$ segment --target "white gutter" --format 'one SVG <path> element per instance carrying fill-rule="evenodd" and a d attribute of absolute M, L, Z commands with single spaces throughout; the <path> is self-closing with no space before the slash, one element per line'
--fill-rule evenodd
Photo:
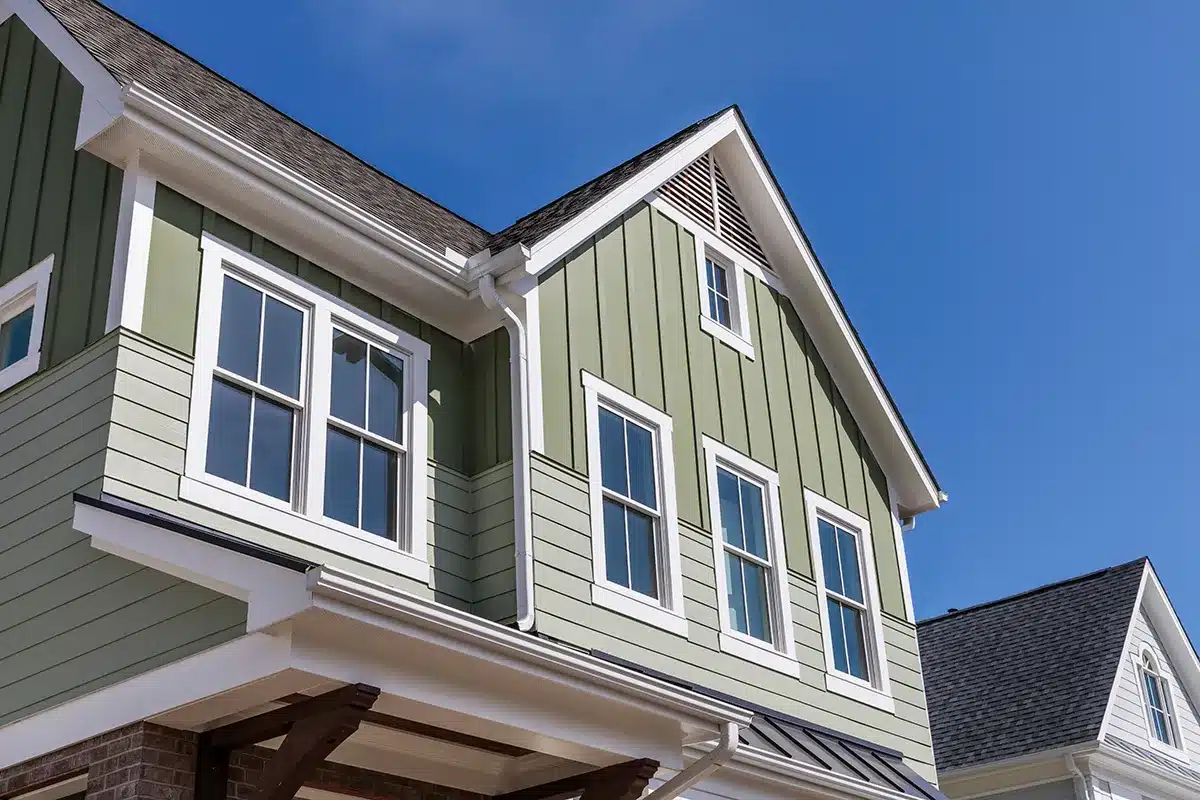
<path fill-rule="evenodd" d="M 1079 768 L 1071 754 L 1066 754 L 1065 759 L 1066 765 L 1069 771 L 1075 777 L 1073 781 L 1075 793 L 1077 800 L 1092 800 L 1092 794 L 1086 777 Z"/>
<path fill-rule="evenodd" d="M 520 410 L 514 416 L 513 432 L 515 536 L 517 629 L 528 632 L 534 629 L 535 617 L 533 574 L 531 491 L 531 458 L 529 438 L 530 424 L 529 402 L 528 338 L 525 324 L 497 289 L 493 275 L 487 272 L 479 277 L 480 297 L 488 308 L 499 308 L 504 312 L 509 335 L 514 407 Z"/>
<path fill-rule="evenodd" d="M 734 722 L 723 722 L 721 728 L 721 737 L 716 747 L 647 795 L 643 800 L 673 800 L 723 766 L 736 754 L 739 744 L 739 725 Z"/>

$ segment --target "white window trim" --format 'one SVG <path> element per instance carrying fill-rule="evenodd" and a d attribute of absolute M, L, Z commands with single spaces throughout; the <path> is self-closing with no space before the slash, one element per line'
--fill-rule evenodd
<path fill-rule="evenodd" d="M 583 370 L 581 377 L 585 395 L 593 573 L 592 602 L 597 605 L 682 636 L 688 636 L 688 626 L 685 616 L 675 490 L 675 477 L 671 417 L 663 412 Z M 599 433 L 599 409 L 602 404 L 647 426 L 654 435 L 657 460 L 656 478 L 660 495 L 660 550 L 658 557 L 661 584 L 660 599 L 656 600 L 608 580 L 603 531 L 603 498 Z"/>
<path fill-rule="evenodd" d="M 877 583 L 870 523 L 863 517 L 806 488 L 804 494 L 817 592 L 818 608 L 826 663 L 826 689 L 890 713 L 895 713 L 895 703 L 891 691 L 883 629 L 879 589 Z M 859 542 L 860 574 L 863 578 L 868 619 L 867 632 L 867 656 L 872 679 L 869 683 L 851 675 L 839 672 L 834 667 L 832 639 L 827 607 L 822 554 L 817 521 L 822 518 L 856 533 Z"/>
<path fill-rule="evenodd" d="M 719 644 L 722 651 L 760 665 L 795 677 L 799 676 L 786 565 L 778 473 L 705 434 L 702 439 L 705 456 L 720 627 Z M 769 601 L 773 643 L 768 643 L 742 633 L 732 628 L 727 600 L 728 579 L 720 513 L 717 472 L 719 466 L 752 482 L 760 484 L 763 488 L 768 542 L 768 553 L 773 579 Z"/>
<path fill-rule="evenodd" d="M 427 377 L 430 349 L 427 343 L 379 321 L 259 259 L 206 233 L 200 242 L 203 255 L 197 337 L 184 472 L 179 492 L 182 498 L 244 519 L 250 522 L 427 583 L 428 579 L 427 528 Z M 306 317 L 306 359 L 302 367 L 302 438 L 307 451 L 298 453 L 293 477 L 300 508 L 205 472 L 213 371 L 216 364 L 223 278 L 228 271 L 309 307 Z M 323 517 L 321 505 L 325 476 L 325 430 L 329 402 L 327 377 L 316 382 L 325 390 L 306 388 L 313 382 L 312 367 L 328 349 L 319 344 L 331 338 L 333 324 L 401 353 L 405 359 L 405 387 L 408 423 L 405 446 L 405 497 L 398 541 L 391 541 Z"/>
<path fill-rule="evenodd" d="M 0 391 L 4 391 L 37 372 L 41 361 L 43 333 L 54 258 L 53 253 L 0 288 L 0 325 L 31 307 L 34 309 L 28 352 L 26 356 L 0 371 Z"/>
<path fill-rule="evenodd" d="M 1177 713 L 1178 705 L 1175 700 L 1173 686 L 1174 681 L 1164 672 L 1162 659 L 1158 657 L 1149 643 L 1143 642 L 1132 654 L 1134 661 L 1134 668 L 1143 709 L 1143 722 L 1145 727 L 1147 740 L 1152 749 L 1183 763 L 1191 764 Z M 1171 731 L 1177 746 L 1164 743 L 1158 739 L 1150 719 L 1150 705 L 1144 682 L 1143 658 L 1148 653 L 1156 667 L 1158 679 L 1162 688 L 1170 719 Z"/>

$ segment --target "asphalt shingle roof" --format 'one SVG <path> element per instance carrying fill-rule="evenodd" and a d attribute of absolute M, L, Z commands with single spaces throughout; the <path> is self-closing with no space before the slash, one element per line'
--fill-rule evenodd
<path fill-rule="evenodd" d="M 490 233 L 457 215 L 378 170 L 94 0 L 40 0 L 77 41 L 121 84 L 140 83 L 223 131 L 247 143 L 316 184 L 397 227 L 440 254 L 448 246 L 465 255 L 474 255 L 486 246 Z"/>
<path fill-rule="evenodd" d="M 918 623 L 918 635 L 935 756 L 939 771 L 958 769 L 1097 739 L 1129 626 L 1132 622 L 1138 589 L 1147 560 L 1143 559 Z"/>

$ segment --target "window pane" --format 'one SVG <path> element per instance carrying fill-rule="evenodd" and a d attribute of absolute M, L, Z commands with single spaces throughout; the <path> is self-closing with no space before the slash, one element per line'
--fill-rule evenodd
<path fill-rule="evenodd" d="M 633 590 L 653 598 L 658 597 L 654 520 L 650 517 L 632 509 L 626 509 L 630 572 L 630 586 Z"/>
<path fill-rule="evenodd" d="M 212 387 L 206 461 L 205 469 L 208 473 L 231 481 L 244 486 L 246 482 L 249 445 L 251 394 L 219 380 L 214 380 Z"/>
<path fill-rule="evenodd" d="M 388 539 L 395 540 L 397 531 L 398 485 L 398 460 L 397 453 L 363 442 L 362 511 L 362 529 Z"/>
<path fill-rule="evenodd" d="M 717 297 L 715 304 L 715 312 L 714 319 L 724 327 L 731 328 L 731 323 L 730 304 L 728 299 L 724 297 Z"/>
<path fill-rule="evenodd" d="M 226 275 L 224 279 L 218 351 L 218 366 L 254 381 L 258 381 L 258 365 L 262 293 Z"/>
<path fill-rule="evenodd" d="M 729 607 L 730 621 L 731 628 L 745 634 L 749 631 L 746 609 L 741 561 L 738 557 L 726 551 L 726 565 L 728 585 L 727 590 L 727 599 Z"/>
<path fill-rule="evenodd" d="M 840 556 L 843 591 L 844 596 L 859 602 L 863 602 L 862 580 L 860 575 L 857 542 L 854 535 L 839 528 L 837 533 Z"/>
<path fill-rule="evenodd" d="M 1158 688 L 1158 681 L 1154 676 L 1148 673 L 1143 674 L 1149 704 L 1153 708 L 1161 708 L 1160 698 Z"/>
<path fill-rule="evenodd" d="M 359 484 L 359 440 L 330 426 L 327 437 L 325 480 L 324 516 L 358 527 Z"/>
<path fill-rule="evenodd" d="M 770 642 L 772 638 L 770 631 L 770 621 L 766 583 L 767 579 L 766 570 L 758 565 L 743 561 L 742 565 L 744 582 L 746 591 L 748 631 L 749 635 L 764 641 Z"/>
<path fill-rule="evenodd" d="M 607 498 L 604 502 L 604 518 L 605 556 L 607 577 L 609 581 L 626 587 L 630 585 L 625 526 L 625 506 Z"/>
<path fill-rule="evenodd" d="M 254 397 L 254 417 L 250 483 L 251 488 L 282 500 L 290 500 L 294 414 L 292 410 L 259 396 Z"/>
<path fill-rule="evenodd" d="M 1166 717 L 1162 711 L 1156 709 L 1151 712 L 1155 737 L 1161 742 L 1170 745 L 1171 741 L 1169 723 Z"/>
<path fill-rule="evenodd" d="M 846 659 L 849 673 L 863 680 L 868 680 L 868 676 L 866 656 L 866 644 L 862 613 L 858 610 L 847 606 L 842 606 L 843 625 L 845 630 L 847 653 Z"/>
<path fill-rule="evenodd" d="M 0 369 L 7 367 L 26 357 L 29 353 L 34 312 L 34 308 L 30 307 L 14 317 L 4 322 L 0 329 Z"/>
<path fill-rule="evenodd" d="M 599 411 L 599 435 L 600 441 L 602 482 L 604 487 L 620 494 L 628 496 L 625 449 L 624 420 L 619 416 L 601 407 Z"/>
<path fill-rule="evenodd" d="M 297 309 L 268 296 L 265 302 L 265 312 L 263 336 L 263 353 L 260 383 L 293 398 L 299 398 L 303 329 L 303 313 Z"/>
<path fill-rule="evenodd" d="M 712 268 L 712 282 L 710 285 L 719 293 L 727 297 L 729 293 L 727 282 L 727 269 L 720 265 L 710 261 Z"/>
<path fill-rule="evenodd" d="M 714 274 L 715 265 L 711 259 L 706 259 L 705 265 L 706 279 L 706 285 L 710 290 L 714 288 L 716 284 L 716 280 Z"/>
<path fill-rule="evenodd" d="M 720 299 L 715 290 L 709 288 L 707 293 L 708 295 L 708 315 L 711 319 L 716 320 L 719 318 L 718 304 Z"/>
<path fill-rule="evenodd" d="M 372 432 L 396 442 L 401 443 L 401 424 L 403 397 L 403 361 L 382 350 L 372 347 L 370 351 L 369 390 L 370 396 L 368 429 Z"/>
<path fill-rule="evenodd" d="M 742 479 L 740 485 L 745 537 L 744 550 L 765 560 L 769 559 L 765 528 L 765 516 L 761 487 Z"/>
<path fill-rule="evenodd" d="M 831 598 L 827 598 L 827 611 L 832 643 L 832 650 L 835 670 L 845 673 L 849 672 L 847 662 L 846 649 L 846 637 L 843 625 L 842 610 L 841 604 Z"/>
<path fill-rule="evenodd" d="M 833 525 L 823 519 L 819 519 L 818 523 L 824 578 L 826 588 L 839 593 L 843 592 L 837 545 L 837 532 Z"/>
<path fill-rule="evenodd" d="M 626 425 L 629 467 L 630 496 L 635 500 L 650 508 L 657 509 L 655 469 L 652 432 L 636 424 L 627 421 Z"/>
<path fill-rule="evenodd" d="M 331 415 L 358 426 L 365 426 L 367 347 L 366 343 L 346 333 L 337 330 L 333 331 L 332 353 L 331 398 Z"/>
<path fill-rule="evenodd" d="M 717 476 L 719 503 L 719 510 L 724 540 L 730 544 L 739 548 L 745 549 L 741 507 L 739 497 L 739 482 L 737 477 L 723 469 L 717 468 Z"/>

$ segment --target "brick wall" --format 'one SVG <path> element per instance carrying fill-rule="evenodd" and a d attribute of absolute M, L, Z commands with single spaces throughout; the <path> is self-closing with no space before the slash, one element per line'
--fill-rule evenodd
<path fill-rule="evenodd" d="M 86 773 L 87 777 L 87 800 L 194 800 L 196 735 L 147 723 L 138 723 L 0 771 L 0 800 L 8 799 Z M 483 795 L 325 761 L 305 785 L 328 791 L 343 793 L 370 800 L 487 800 Z M 251 800 L 254 783 L 272 751 L 256 747 L 232 753 L 228 797 L 232 800 Z"/>

